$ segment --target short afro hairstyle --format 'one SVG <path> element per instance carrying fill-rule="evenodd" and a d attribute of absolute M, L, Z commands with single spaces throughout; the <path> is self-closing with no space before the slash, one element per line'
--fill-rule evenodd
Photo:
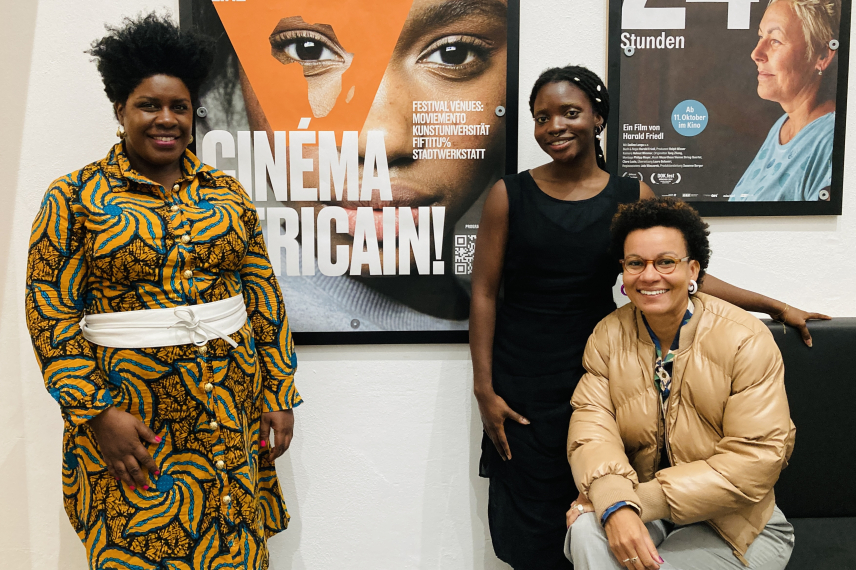
<path fill-rule="evenodd" d="M 108 97 L 112 103 L 125 103 L 131 93 L 147 78 L 162 74 L 180 79 L 188 89 L 193 100 L 197 100 L 200 87 L 212 68 L 215 53 L 213 40 L 192 31 L 183 31 L 168 18 L 152 13 L 134 18 L 125 18 L 120 26 L 105 25 L 108 35 L 93 42 L 92 47 L 87 53 L 94 57 Z"/>
<path fill-rule="evenodd" d="M 624 246 L 627 236 L 633 231 L 658 227 L 674 228 L 682 233 L 689 257 L 699 262 L 700 266 L 698 284 L 702 282 L 708 266 L 711 252 L 708 237 L 710 232 L 708 224 L 702 220 L 697 211 L 685 202 L 669 198 L 654 198 L 621 205 L 611 224 L 612 253 L 618 258 L 623 258 Z"/>

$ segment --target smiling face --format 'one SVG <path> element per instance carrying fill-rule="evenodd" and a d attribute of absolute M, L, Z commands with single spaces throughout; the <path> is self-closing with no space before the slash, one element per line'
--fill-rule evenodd
<path fill-rule="evenodd" d="M 654 264 L 646 263 L 645 268 L 641 273 L 635 275 L 626 270 L 623 273 L 623 282 L 628 298 L 647 315 L 659 317 L 673 317 L 679 324 L 687 307 L 689 282 L 698 278 L 700 266 L 697 260 L 679 261 L 671 274 L 663 274 L 654 269 Z M 625 265 L 629 258 L 636 257 L 646 260 L 655 260 L 663 256 L 680 260 L 688 255 L 686 244 L 682 233 L 676 228 L 658 226 L 653 228 L 631 231 L 625 240 L 624 249 Z"/>
<path fill-rule="evenodd" d="M 807 55 L 807 44 L 800 21 L 790 4 L 784 0 L 770 4 L 763 17 L 759 29 L 759 42 L 750 55 L 758 68 L 758 95 L 763 99 L 777 102 L 786 106 L 801 94 L 812 90 L 816 92 L 820 84 L 820 77 L 816 71 L 825 67 L 820 61 L 820 57 L 809 59 Z"/>
<path fill-rule="evenodd" d="M 494 0 L 413 0 L 391 54 L 385 54 L 364 40 L 362 44 L 350 39 L 366 33 L 348 19 L 359 15 L 359 7 L 347 2 L 337 2 L 329 19 L 319 24 L 316 17 L 288 16 L 279 20 L 269 37 L 271 56 L 281 63 L 289 74 L 300 69 L 314 120 L 309 128 L 341 130 L 342 121 L 355 121 L 360 97 L 367 96 L 362 81 L 372 60 L 381 62 L 383 73 L 363 123 L 359 123 L 360 180 L 362 176 L 368 131 L 382 132 L 388 161 L 393 200 L 380 203 L 376 192 L 372 201 L 286 202 L 290 207 L 313 207 L 317 213 L 326 206 L 341 206 L 349 213 L 350 231 L 353 235 L 357 206 L 374 208 L 379 240 L 382 236 L 381 207 L 445 206 L 445 233 L 450 235 L 456 222 L 501 175 L 504 158 L 504 121 L 493 112 L 497 106 L 505 104 L 506 66 L 506 3 Z M 453 113 L 452 102 L 478 102 L 478 108 L 466 110 L 466 125 L 487 125 L 488 134 L 463 133 L 448 137 L 447 149 L 485 149 L 483 159 L 413 159 L 415 102 L 450 102 L 448 111 Z M 255 93 L 253 75 L 240 72 L 251 130 L 266 130 L 273 146 L 273 128 L 268 118 L 277 110 Z M 303 155 L 314 160 L 315 168 L 304 175 L 304 187 L 317 187 L 317 147 L 306 146 Z M 333 233 L 333 244 L 352 245 L 352 235 Z M 289 106 L 288 99 L 279 104 Z"/>
<path fill-rule="evenodd" d="M 580 157 L 595 154 L 595 128 L 603 125 L 603 118 L 593 111 L 591 103 L 584 91 L 565 81 L 563 82 L 545 84 L 537 94 L 533 108 L 535 125 L 534 136 L 540 147 L 557 162 L 570 162 Z"/>
<path fill-rule="evenodd" d="M 154 180 L 158 177 L 158 173 L 179 168 L 179 160 L 188 145 L 192 131 L 192 109 L 190 93 L 183 81 L 175 77 L 164 75 L 154 75 L 142 81 L 123 103 L 117 103 L 115 109 L 117 118 L 125 131 L 124 145 L 131 166 L 142 175 Z"/>

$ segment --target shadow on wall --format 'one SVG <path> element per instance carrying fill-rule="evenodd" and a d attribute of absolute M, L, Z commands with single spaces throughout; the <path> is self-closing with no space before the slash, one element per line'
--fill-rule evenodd
<path fill-rule="evenodd" d="M 280 482 L 280 486 L 291 518 L 287 530 L 280 534 L 292 545 L 300 545 L 303 532 L 303 523 L 298 501 L 299 494 L 296 487 L 295 460 L 290 449 L 287 453 L 276 461 L 277 476 Z M 275 551 L 276 555 L 271 555 L 270 566 L 272 570 L 282 570 L 305 569 L 306 565 L 303 559 L 299 548 L 284 549 L 279 545 L 272 545 L 269 541 L 269 552 Z M 303 435 L 300 430 L 301 423 L 299 417 L 295 423 L 294 439 L 301 438 Z M 301 475 L 301 481 L 311 481 L 304 471 Z M 307 493 L 309 489 L 303 489 L 302 493 Z"/>
<path fill-rule="evenodd" d="M 442 481 L 445 474 L 454 473 L 458 465 L 467 464 L 468 486 L 454 480 L 446 481 L 444 489 L 429 488 L 424 499 L 420 567 L 427 568 L 461 567 L 488 570 L 502 570 L 511 568 L 497 559 L 493 551 L 487 518 L 488 480 L 478 477 L 478 467 L 481 450 L 482 426 L 476 400 L 472 395 L 471 380 L 462 383 L 460 362 L 444 362 L 441 369 L 427 465 L 426 481 Z M 441 425 L 451 417 L 467 418 L 468 447 L 459 449 L 459 439 L 450 433 L 447 426 Z M 455 508 L 460 504 L 469 505 L 469 521 L 456 521 Z M 472 548 L 472 560 L 459 560 L 454 557 L 456 552 L 468 552 Z M 450 413 L 446 408 L 450 401 L 458 403 L 461 408 Z"/>
<path fill-rule="evenodd" d="M 30 505 L 27 490 L 27 482 L 24 476 L 9 476 L 4 474 L 25 473 L 26 457 L 25 446 L 23 438 L 17 438 L 12 446 L 8 449 L 3 449 L 3 457 L 0 463 L 0 472 L 4 473 L 3 479 L 5 483 L 0 491 L 0 511 L 3 515 L 0 519 L 0 536 L 4 537 L 3 545 L 0 549 L 0 558 L 3 562 L 4 567 L 8 564 L 10 568 L 31 568 L 33 555 L 29 530 L 30 526 L 21 522 L 28 519 Z"/>
<path fill-rule="evenodd" d="M 500 560 L 495 556 L 489 530 L 488 514 L 488 496 L 489 480 L 478 476 L 483 428 L 476 398 L 471 396 L 470 431 L 470 479 L 475 503 L 471 505 L 473 536 L 473 544 L 485 546 L 483 551 L 474 551 L 473 567 L 477 569 L 480 558 L 483 565 L 484 570 L 510 570 L 510 566 Z M 478 533 L 480 527 L 482 532 Z"/>
<path fill-rule="evenodd" d="M 86 570 L 89 568 L 85 548 L 80 539 L 68 521 L 67 516 L 61 504 L 59 510 L 59 523 L 60 528 L 59 533 L 59 552 L 58 559 L 63 570 Z"/>
<path fill-rule="evenodd" d="M 24 130 L 24 120 L 26 107 L 38 2 L 6 2 L 3 8 L 3 17 L 0 21 L 0 54 L 15 54 L 14 58 L 5 56 L 0 60 L 0 77 L 3 77 L 3 88 L 0 92 L 0 123 L 4 128 L 3 142 L 0 148 L 0 172 L 4 173 L 4 184 L 6 188 L 17 188 L 19 164 Z M 10 260 L 8 253 L 12 236 L 11 231 L 0 232 L 0 259 Z M 0 209 L 0 227 L 11 228 L 15 209 L 11 208 Z M 5 265 L 0 265 L 0 284 L 5 284 L 7 271 Z"/>
<path fill-rule="evenodd" d="M 11 230 L 15 208 L 7 205 L 15 201 L 10 192 L 17 188 L 28 89 L 38 2 L 4 2 L 0 28 L 0 75 L 3 79 L 3 88 L 0 92 L 0 122 L 3 126 L 3 136 L 0 145 L 0 171 L 4 176 L 7 207 L 0 209 L 0 251 L 0 290 L 8 291 L 16 286 L 7 286 L 8 262 L 17 258 L 8 254 L 14 234 Z M 26 479 L 20 475 L 26 472 L 27 461 L 24 434 L 25 424 L 23 416 L 23 389 L 17 379 L 21 377 L 18 359 L 13 359 L 14 364 L 4 369 L 4 380 L 15 380 L 4 383 L 3 400 L 0 404 L 0 429 L 4 435 L 0 445 L 0 470 L 3 474 L 3 487 L 0 491 L 0 533 L 4 538 L 0 552 L 4 568 L 31 568 L 34 559 L 33 543 L 30 533 L 30 504 Z M 17 328 L 14 323 L 6 322 L 4 338 L 10 340 L 4 348 L 8 351 L 15 350 L 14 332 Z"/>
<path fill-rule="evenodd" d="M 333 570 L 349 564 L 356 568 L 509 570 L 494 555 L 487 528 L 487 481 L 479 478 L 477 468 L 481 435 L 479 414 L 472 395 L 471 366 L 466 349 L 446 346 L 444 358 L 418 360 L 399 358 L 400 348 L 381 348 L 382 360 L 362 364 L 346 354 L 347 368 L 321 351 L 301 349 L 302 366 L 297 383 L 308 404 L 300 407 L 291 450 L 276 463 L 280 484 L 293 519 L 288 530 L 270 541 L 271 570 Z"/>

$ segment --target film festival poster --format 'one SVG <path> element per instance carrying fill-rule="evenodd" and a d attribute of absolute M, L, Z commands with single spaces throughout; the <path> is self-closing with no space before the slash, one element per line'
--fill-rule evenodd
<path fill-rule="evenodd" d="M 843 177 L 850 11 L 849 0 L 804 0 L 796 8 L 786 0 L 609 0 L 609 85 L 617 120 L 610 120 L 606 155 L 612 172 L 646 181 L 657 196 L 670 196 L 690 202 L 704 216 L 773 215 L 841 215 L 843 195 Z"/>
<path fill-rule="evenodd" d="M 295 342 L 306 344 L 389 342 L 465 342 L 467 337 L 472 259 L 481 210 L 487 190 L 508 170 L 516 170 L 516 147 L 505 143 L 516 140 L 516 105 L 517 3 L 502 0 L 180 0 L 180 23 L 218 39 L 215 72 L 200 92 L 195 127 L 196 152 L 204 162 L 237 177 L 258 210 L 272 265 L 281 285 Z"/>

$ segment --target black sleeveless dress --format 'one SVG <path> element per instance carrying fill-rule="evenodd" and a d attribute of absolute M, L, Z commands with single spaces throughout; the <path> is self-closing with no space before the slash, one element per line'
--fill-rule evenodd
<path fill-rule="evenodd" d="M 609 252 L 611 221 L 620 204 L 639 200 L 639 181 L 612 175 L 607 185 L 597 196 L 581 201 L 561 201 L 542 192 L 528 171 L 504 177 L 509 203 L 509 228 L 503 275 L 503 290 L 497 311 L 492 365 L 494 390 L 513 409 L 531 421 L 527 427 L 510 420 L 504 424 L 513 459 L 505 463 L 485 433 L 483 440 L 479 475 L 490 478 L 489 523 L 494 549 L 498 557 L 518 569 L 550 569 L 573 568 L 564 556 L 565 514 L 577 494 L 566 455 L 566 441 L 571 411 L 570 398 L 583 373 L 582 358 L 586 342 L 597 323 L 616 308 L 611 291 L 621 267 Z"/>

